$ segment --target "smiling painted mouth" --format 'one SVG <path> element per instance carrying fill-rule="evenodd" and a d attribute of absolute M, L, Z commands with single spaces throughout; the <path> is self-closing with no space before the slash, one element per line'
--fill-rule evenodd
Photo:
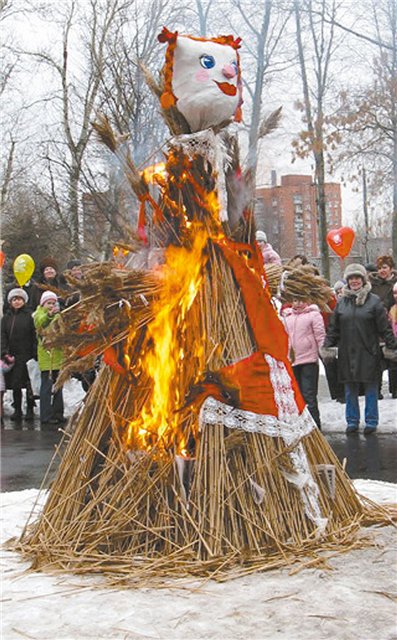
<path fill-rule="evenodd" d="M 237 92 L 237 88 L 235 85 L 225 82 L 217 82 L 215 79 L 214 83 L 215 82 L 221 91 L 225 94 L 229 96 L 235 96 Z"/>

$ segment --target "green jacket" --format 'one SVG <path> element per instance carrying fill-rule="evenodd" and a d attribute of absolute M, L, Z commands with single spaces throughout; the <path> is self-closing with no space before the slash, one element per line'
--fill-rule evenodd
<path fill-rule="evenodd" d="M 55 314 L 54 316 L 48 316 L 47 310 L 43 307 L 39 305 L 33 315 L 34 324 L 38 338 L 38 347 L 37 351 L 38 355 L 38 363 L 41 371 L 56 371 L 61 368 L 63 361 L 63 350 L 59 348 L 45 349 L 42 343 L 42 330 L 46 328 L 51 322 L 59 316 L 59 314 Z"/>

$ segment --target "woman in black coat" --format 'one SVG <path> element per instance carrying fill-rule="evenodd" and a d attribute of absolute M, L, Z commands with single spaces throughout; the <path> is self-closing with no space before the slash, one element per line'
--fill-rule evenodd
<path fill-rule="evenodd" d="M 63 286 L 59 275 L 59 268 L 55 259 L 49 256 L 42 259 L 39 266 L 40 274 L 40 278 L 33 284 L 32 293 L 30 301 L 30 306 L 33 311 L 35 311 L 40 302 L 41 296 L 44 290 L 53 288 L 58 290 Z M 58 297 L 61 308 L 64 307 L 63 299 Z"/>
<path fill-rule="evenodd" d="M 347 283 L 343 290 L 343 295 L 337 304 L 330 322 L 321 355 L 325 361 L 333 355 L 333 347 L 338 347 L 338 379 L 345 387 L 347 433 L 358 432 L 360 417 L 359 401 L 358 399 L 360 382 L 365 388 L 365 436 L 375 432 L 378 425 L 378 379 L 381 372 L 382 353 L 380 346 L 380 339 L 384 340 L 387 348 L 391 350 L 392 357 L 396 357 L 397 341 L 390 327 L 385 309 L 379 297 L 372 293 L 365 268 L 359 264 L 350 264 L 345 271 L 344 278 Z"/>
<path fill-rule="evenodd" d="M 16 424 L 16 426 L 20 426 L 22 418 L 22 389 L 26 389 L 27 409 L 25 419 L 31 422 L 34 418 L 34 401 L 27 369 L 26 362 L 32 358 L 37 358 L 37 341 L 35 329 L 31 312 L 26 306 L 28 299 L 26 292 L 21 288 L 14 288 L 8 294 L 9 307 L 1 321 L 1 353 L 14 356 L 15 360 L 13 368 L 5 376 L 6 389 L 13 389 L 14 413 L 11 418 Z"/>

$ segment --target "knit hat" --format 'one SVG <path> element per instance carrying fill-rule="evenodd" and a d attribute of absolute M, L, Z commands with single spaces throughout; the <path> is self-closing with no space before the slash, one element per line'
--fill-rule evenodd
<path fill-rule="evenodd" d="M 262 241 L 266 243 L 267 243 L 267 236 L 265 232 L 261 230 L 257 230 L 259 231 L 256 231 L 256 240 L 258 241 Z"/>
<path fill-rule="evenodd" d="M 344 277 L 345 281 L 348 281 L 348 278 L 354 276 L 358 276 L 362 277 L 363 281 L 367 283 L 367 272 L 364 266 L 358 263 L 352 263 L 347 266 L 344 273 Z"/>
<path fill-rule="evenodd" d="M 9 304 L 14 297 L 19 297 L 23 299 L 25 304 L 27 304 L 28 300 L 28 295 L 24 289 L 20 288 L 14 288 L 9 291 L 9 292 L 7 296 L 7 300 Z"/>
<path fill-rule="evenodd" d="M 67 264 L 67 269 L 70 270 L 75 267 L 81 266 L 82 265 L 82 261 L 78 259 L 71 259 Z"/>
<path fill-rule="evenodd" d="M 342 280 L 337 280 L 333 286 L 334 291 L 337 291 L 341 289 L 345 286 L 345 282 Z"/>
<path fill-rule="evenodd" d="M 40 272 L 43 274 L 46 267 L 52 267 L 58 274 L 59 270 L 59 269 L 58 265 L 56 261 L 53 257 L 49 256 L 44 258 L 43 258 L 40 263 Z"/>
<path fill-rule="evenodd" d="M 43 305 L 46 301 L 50 300 L 54 300 L 57 301 L 58 299 L 57 295 L 54 292 L 47 290 L 42 293 L 40 300 L 40 305 Z"/>

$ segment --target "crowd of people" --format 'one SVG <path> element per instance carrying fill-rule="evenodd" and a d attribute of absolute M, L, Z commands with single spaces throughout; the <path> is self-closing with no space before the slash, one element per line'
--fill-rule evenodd
<path fill-rule="evenodd" d="M 56 383 L 63 361 L 62 349 L 47 349 L 43 343 L 43 331 L 58 317 L 61 310 L 75 303 L 79 292 L 74 292 L 68 284 L 55 259 L 51 257 L 44 257 L 40 263 L 39 268 L 40 274 L 36 281 L 30 280 L 21 287 L 14 281 L 6 290 L 1 321 L 1 361 L 0 365 L 1 415 L 1 427 L 4 428 L 4 418 L 3 401 L 6 390 L 12 391 L 13 412 L 10 417 L 15 429 L 21 429 L 25 421 L 29 429 L 34 427 L 34 407 L 39 399 L 40 423 L 42 430 L 52 430 L 65 423 L 62 387 L 57 388 Z M 31 363 L 39 369 L 41 381 L 38 396 L 33 391 L 29 369 Z M 67 270 L 75 279 L 81 277 L 81 260 L 70 260 L 67 265 Z M 23 392 L 25 392 L 25 404 L 23 400 Z"/>
<path fill-rule="evenodd" d="M 319 361 L 323 362 L 331 398 L 345 405 L 346 434 L 358 433 L 360 422 L 359 395 L 365 396 L 364 420 L 364 436 L 375 432 L 379 423 L 378 400 L 383 399 L 382 390 L 383 371 L 387 369 L 389 378 L 389 392 L 393 398 L 397 398 L 397 326 L 397 275 L 393 258 L 388 255 L 380 255 L 374 265 L 351 264 L 346 267 L 342 279 L 335 282 L 333 289 L 334 299 L 329 301 L 330 314 L 321 313 L 319 307 L 311 302 L 309 294 L 306 301 L 294 299 L 291 304 L 282 304 L 280 312 L 289 340 L 289 356 L 299 388 L 317 427 L 321 429 L 321 421 L 318 403 Z M 265 232 L 258 230 L 255 236 L 265 264 L 281 264 L 280 257 L 268 242 Z M 301 264 L 308 264 L 306 256 L 296 256 Z"/>
<path fill-rule="evenodd" d="M 397 274 L 392 256 L 382 254 L 374 265 L 349 264 L 344 271 L 343 280 L 338 280 L 333 287 L 333 299 L 329 301 L 329 313 L 324 313 L 311 301 L 309 292 L 306 300 L 296 299 L 281 305 L 279 310 L 289 341 L 289 356 L 299 388 L 316 425 L 321 430 L 321 420 L 318 402 L 320 359 L 323 364 L 331 398 L 345 405 L 346 434 L 357 433 L 360 423 L 359 395 L 365 396 L 364 421 L 364 435 L 375 433 L 379 423 L 378 401 L 382 398 L 382 382 L 384 369 L 388 370 L 389 392 L 393 398 L 397 398 Z M 39 266 L 40 274 L 38 280 L 28 282 L 22 287 L 13 282 L 6 291 L 1 322 L 1 360 L 0 367 L 1 423 L 3 428 L 3 398 L 6 390 L 12 390 L 14 412 L 10 417 L 15 428 L 22 428 L 23 420 L 33 429 L 34 409 L 37 399 L 40 405 L 40 424 L 42 429 L 55 429 L 65 422 L 62 387 L 55 385 L 64 359 L 62 349 L 47 349 L 43 342 L 43 333 L 58 316 L 61 310 L 78 302 L 79 292 L 71 290 L 53 257 L 44 257 Z M 282 264 L 280 256 L 267 241 L 265 232 L 258 230 L 255 236 L 265 264 Z M 39 366 L 41 380 L 39 396 L 33 393 L 28 369 L 32 362 Z M 82 278 L 82 263 L 78 260 L 70 260 L 66 271 L 76 279 Z M 96 376 L 88 372 L 81 380 L 86 392 Z M 299 256 L 299 264 L 308 264 L 306 256 Z M 25 413 L 21 410 L 25 391 Z"/>

